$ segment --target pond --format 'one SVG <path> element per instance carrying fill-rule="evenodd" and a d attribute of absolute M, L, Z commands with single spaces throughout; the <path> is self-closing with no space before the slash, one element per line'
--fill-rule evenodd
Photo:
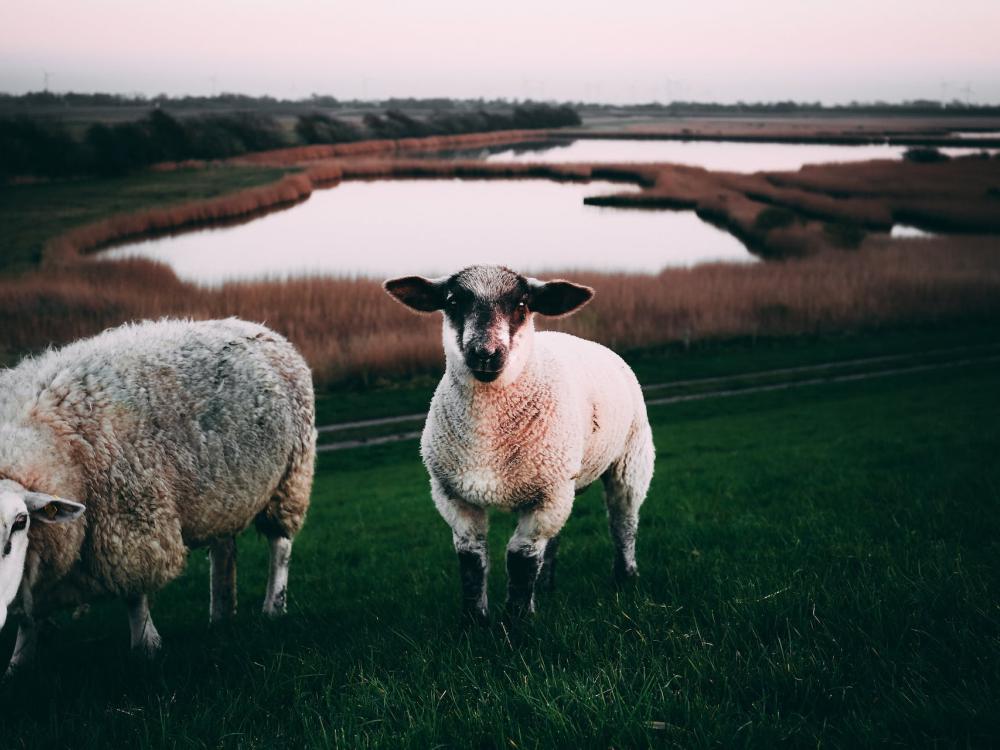
<path fill-rule="evenodd" d="M 315 274 L 383 278 L 403 274 L 446 274 L 471 263 L 501 263 L 526 272 L 589 270 L 655 273 L 666 267 L 688 266 L 709 261 L 751 261 L 755 259 L 735 237 L 700 220 L 693 212 L 626 210 L 583 205 L 584 196 L 632 190 L 633 186 L 608 183 L 570 184 L 547 181 L 400 180 L 343 183 L 334 188 L 316 191 L 305 202 L 236 226 L 203 229 L 127 244 L 100 253 L 103 258 L 145 257 L 168 263 L 182 279 L 212 285 L 235 279 L 283 278 Z"/>
<path fill-rule="evenodd" d="M 955 137 L 969 139 L 1000 139 L 1000 131 L 968 131 L 966 132 L 952 132 L 951 135 Z"/>
<path fill-rule="evenodd" d="M 881 144 L 851 146 L 845 145 L 725 142 L 710 141 L 598 139 L 561 140 L 449 152 L 450 158 L 474 158 L 488 161 L 531 162 L 665 162 L 702 167 L 710 170 L 749 173 L 760 171 L 795 171 L 807 164 L 865 161 L 875 159 L 901 159 L 906 147 Z M 982 149 L 957 147 L 939 149 L 951 156 L 975 153 Z"/>

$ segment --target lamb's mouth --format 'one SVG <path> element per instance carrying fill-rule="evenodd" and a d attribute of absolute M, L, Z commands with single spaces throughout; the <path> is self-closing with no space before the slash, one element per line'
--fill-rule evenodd
<path fill-rule="evenodd" d="M 501 372 L 501 369 L 491 370 L 481 370 L 470 368 L 471 373 L 475 379 L 481 382 L 493 382 L 498 378 Z"/>

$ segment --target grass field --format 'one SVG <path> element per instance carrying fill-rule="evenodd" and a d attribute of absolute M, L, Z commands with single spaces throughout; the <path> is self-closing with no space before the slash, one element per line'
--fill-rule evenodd
<path fill-rule="evenodd" d="M 1000 550 L 1000 402 L 995 362 L 887 378 L 650 408 L 658 451 L 657 472 L 640 527 L 640 580 L 635 588 L 616 592 L 610 584 L 611 549 L 598 490 L 581 495 L 563 536 L 559 589 L 541 600 L 537 620 L 522 629 L 466 629 L 459 625 L 457 571 L 448 530 L 431 505 L 415 442 L 321 456 L 310 518 L 293 554 L 289 617 L 275 624 L 257 614 L 266 571 L 265 544 L 250 532 L 240 543 L 241 613 L 233 624 L 215 632 L 207 628 L 207 562 L 195 553 L 185 576 L 158 595 L 152 611 L 168 646 L 160 662 L 145 667 L 128 659 L 124 606 L 102 603 L 80 622 L 62 616 L 42 643 L 37 667 L 0 687 L 0 747 L 447 747 L 990 746 L 1000 740 L 1000 630 L 998 554 Z M 887 352 L 1000 341 L 996 328 L 833 339 L 649 353 L 636 360 L 644 380 L 715 375 Z M 502 550 L 513 519 L 497 515 L 491 535 L 494 564 L 490 586 L 495 612 L 503 597 Z M 343 417 L 365 412 L 359 395 Z M 13 634 L 3 633 L 0 653 L 9 653 Z"/>
<path fill-rule="evenodd" d="M 45 242 L 70 229 L 112 215 L 213 197 L 273 182 L 288 170 L 273 168 L 242 167 L 164 172 L 148 172 L 120 178 L 94 178 L 13 185 L 0 185 L 0 236 L 4 242 L 0 266 L 0 275 L 19 273 L 38 265 Z"/>

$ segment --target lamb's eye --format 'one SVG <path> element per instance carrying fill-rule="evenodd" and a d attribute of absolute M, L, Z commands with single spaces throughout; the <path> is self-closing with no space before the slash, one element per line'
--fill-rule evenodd
<path fill-rule="evenodd" d="M 447 305 L 452 308 L 456 308 L 458 304 L 457 298 L 453 296 L 447 297 Z"/>
<path fill-rule="evenodd" d="M 11 529 L 11 533 L 19 531 L 25 529 L 27 524 L 27 514 L 19 514 L 14 520 Z"/>
<path fill-rule="evenodd" d="M 527 307 L 526 302 L 522 301 L 518 303 L 518 309 L 522 311 L 526 310 Z"/>

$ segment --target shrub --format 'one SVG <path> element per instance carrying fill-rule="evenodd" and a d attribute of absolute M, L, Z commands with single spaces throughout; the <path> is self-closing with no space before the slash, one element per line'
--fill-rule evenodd
<path fill-rule="evenodd" d="M 768 207 L 759 212 L 754 222 L 754 228 L 763 232 L 767 232 L 779 228 L 790 226 L 797 221 L 795 213 L 786 208 L 780 207 Z"/>
<path fill-rule="evenodd" d="M 934 163 L 947 161 L 951 158 L 937 149 L 932 147 L 914 147 L 906 150 L 903 155 L 904 160 L 916 163 Z"/>
<path fill-rule="evenodd" d="M 830 242 L 834 246 L 846 249 L 857 249 L 867 234 L 864 229 L 856 224 L 850 223 L 846 223 L 828 222 L 823 225 L 824 234 Z"/>
<path fill-rule="evenodd" d="M 77 173 L 82 169 L 85 156 L 83 147 L 60 125 L 44 124 L 24 117 L 0 120 L 0 177 L 30 174 L 51 177 L 64 176 Z"/>
<path fill-rule="evenodd" d="M 298 137 L 306 144 L 324 144 L 350 142 L 360 140 L 362 135 L 359 129 L 350 123 L 318 113 L 313 113 L 306 115 L 300 115 L 297 120 L 295 131 Z"/>

